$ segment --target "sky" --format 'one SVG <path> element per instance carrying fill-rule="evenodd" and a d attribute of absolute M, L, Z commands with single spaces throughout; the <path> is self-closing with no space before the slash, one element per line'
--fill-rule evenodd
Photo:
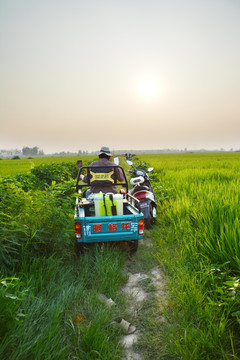
<path fill-rule="evenodd" d="M 120 149 L 138 150 L 161 149 L 240 149 L 240 0 L 234 0 L 35 0 L 0 0 L 0 149 L 8 149 L 37 146 L 46 153 L 65 151 L 74 152 L 80 150 L 97 151 L 103 146 L 109 146 L 112 151 Z"/>

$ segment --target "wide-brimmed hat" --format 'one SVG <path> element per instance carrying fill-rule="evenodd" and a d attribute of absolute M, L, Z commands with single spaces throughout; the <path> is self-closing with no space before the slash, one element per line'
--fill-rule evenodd
<path fill-rule="evenodd" d="M 97 154 L 98 156 L 102 154 L 105 154 L 110 157 L 111 155 L 112 157 L 112 155 L 109 148 L 104 146 L 103 146 Z"/>

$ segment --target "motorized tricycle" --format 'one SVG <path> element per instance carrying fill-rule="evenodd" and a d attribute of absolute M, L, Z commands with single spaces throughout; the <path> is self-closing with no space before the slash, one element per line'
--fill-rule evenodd
<path fill-rule="evenodd" d="M 78 254 L 83 252 L 90 244 L 98 243 L 121 242 L 126 242 L 131 253 L 136 252 L 138 247 L 138 240 L 144 237 L 144 220 L 138 200 L 128 193 L 128 182 L 123 168 L 119 165 L 107 166 L 83 166 L 80 162 L 76 185 L 77 194 L 75 208 L 75 247 Z M 119 186 L 125 188 L 124 192 L 115 194 L 111 193 L 106 193 L 91 194 L 87 198 L 82 195 L 82 190 L 84 187 L 99 186 L 105 186 L 107 185 L 115 185 L 119 190 Z M 124 182 L 117 182 L 116 172 L 117 167 L 121 170 L 124 176 Z M 87 182 L 82 184 L 81 178 L 81 174 L 85 174 Z"/>

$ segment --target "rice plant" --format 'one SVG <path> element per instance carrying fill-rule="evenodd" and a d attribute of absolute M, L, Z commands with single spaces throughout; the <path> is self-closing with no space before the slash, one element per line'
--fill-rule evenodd
<path fill-rule="evenodd" d="M 159 174 L 158 182 L 164 187 L 170 188 L 173 196 L 160 203 L 159 214 L 159 227 L 155 230 L 153 240 L 155 244 L 156 257 L 168 273 L 170 279 L 169 286 L 171 290 L 172 306 L 168 312 L 170 324 L 168 330 L 169 351 L 176 356 L 186 359 L 217 359 L 237 358 L 239 345 L 238 334 L 240 327 L 239 307 L 240 245 L 239 174 L 240 157 L 238 153 L 234 154 L 228 154 L 191 154 L 152 156 L 149 161 Z M 147 160 L 148 156 L 144 155 L 142 159 Z"/>

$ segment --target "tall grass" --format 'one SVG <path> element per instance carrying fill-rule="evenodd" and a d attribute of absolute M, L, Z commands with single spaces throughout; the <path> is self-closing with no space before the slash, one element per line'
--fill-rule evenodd
<path fill-rule="evenodd" d="M 124 296 L 118 294 L 120 286 L 125 278 L 122 274 L 124 255 L 120 250 L 109 247 L 102 248 L 95 246 L 82 257 L 76 260 L 74 253 L 74 228 L 75 178 L 75 170 L 65 164 L 59 164 L 56 172 L 56 165 L 37 166 L 30 173 L 0 179 L 0 216 L 1 224 L 0 233 L 1 239 L 0 248 L 1 270 L 0 317 L 0 359 L 35 359 L 120 359 L 124 349 L 118 344 L 122 332 L 111 324 L 123 313 Z M 99 297 L 101 293 L 114 299 L 119 306 L 110 309 L 100 302 Z"/>
<path fill-rule="evenodd" d="M 36 258 L 31 264 L 24 262 L 20 276 L 30 285 L 29 293 L 21 303 L 21 311 L 25 316 L 25 320 L 11 328 L 3 338 L 0 348 L 0 357 L 6 359 L 86 359 L 120 359 L 122 348 L 117 344 L 122 333 L 111 324 L 115 318 L 119 316 L 119 306 L 114 309 L 107 307 L 99 301 L 98 294 L 103 293 L 118 301 L 117 291 L 122 280 L 121 276 L 123 264 L 123 256 L 113 248 L 101 249 L 97 247 L 80 259 L 66 258 L 60 259 L 55 256 Z M 107 283 L 108 276 L 111 276 L 111 282 Z M 108 265 L 111 258 L 111 265 L 109 270 Z M 107 271 L 106 275 L 103 269 Z"/>
<path fill-rule="evenodd" d="M 168 273 L 171 300 L 165 314 L 168 318 L 169 322 L 164 336 L 169 346 L 168 350 L 172 355 L 185 359 L 218 359 L 239 358 L 239 346 L 240 314 L 239 310 L 240 302 L 239 284 L 240 274 L 240 240 L 239 179 L 240 154 L 191 154 L 152 156 L 142 156 L 141 159 L 154 166 L 158 174 L 158 180 L 155 184 L 158 188 L 157 194 L 160 206 L 158 210 L 158 225 L 152 238 L 155 245 L 156 257 Z M 163 191 L 167 196 L 161 197 Z"/>

